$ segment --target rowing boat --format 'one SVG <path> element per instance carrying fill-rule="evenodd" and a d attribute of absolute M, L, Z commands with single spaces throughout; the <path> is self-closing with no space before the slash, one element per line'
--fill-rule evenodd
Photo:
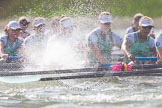
<path fill-rule="evenodd" d="M 108 77 L 115 76 L 123 77 L 138 76 L 162 76 L 162 65 L 158 64 L 160 65 L 146 64 L 148 65 L 141 65 L 135 66 L 137 65 L 132 66 L 132 70 L 130 71 L 113 71 L 112 72 L 111 67 L 107 68 L 89 68 L 73 69 L 55 70 L 37 71 L 24 71 L 26 72 L 18 71 L 9 71 L 11 72 L 5 71 L 6 72 L 2 71 L 0 73 L 0 80 L 1 82 L 14 83 L 22 83 L 38 81 L 44 81 L 57 80 L 74 79 L 94 78 Z M 48 77 L 43 77 L 46 75 L 48 75 Z M 51 77 L 52 76 L 54 77 Z"/>
<path fill-rule="evenodd" d="M 116 70 L 118 71 L 112 70 L 113 64 L 106 64 L 105 67 L 88 68 L 72 69 L 53 70 L 39 71 L 24 71 L 26 72 L 19 70 L 21 71 L 0 71 L 0 81 L 5 82 L 16 83 L 20 83 L 37 81 L 41 81 L 58 80 L 72 79 L 89 78 L 108 77 L 113 76 L 125 77 L 132 76 L 162 76 L 162 64 L 157 64 L 159 65 L 153 64 L 149 64 L 133 65 L 131 66 L 131 70 Z M 23 64 L 17 64 L 9 63 L 11 64 L 6 64 L 0 65 L 1 68 L 8 68 L 9 66 L 12 68 L 19 68 L 19 69 L 23 67 Z M 158 59 L 155 57 L 136 57 L 136 60 L 144 61 L 146 60 L 150 60 L 154 61 Z M 46 77 L 41 77 L 44 75 L 54 75 L 55 77 L 50 77 L 52 76 Z M 20 79 L 21 78 L 24 80 L 20 81 Z M 58 75 L 57 78 L 55 75 L 57 74 Z M 59 76 L 59 75 L 63 74 L 63 76 Z M 19 80 L 15 79 L 18 78 L 19 78 Z"/>

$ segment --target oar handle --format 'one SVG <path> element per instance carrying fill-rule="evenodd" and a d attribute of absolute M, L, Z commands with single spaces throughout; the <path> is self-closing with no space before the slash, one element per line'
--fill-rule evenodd
<path fill-rule="evenodd" d="M 108 68 L 113 65 L 111 64 L 102 64 L 102 67 L 104 68 Z"/>
<path fill-rule="evenodd" d="M 156 61 L 157 59 L 157 57 L 135 57 L 135 60 L 140 61 Z"/>
<path fill-rule="evenodd" d="M 8 60 L 17 60 L 21 58 L 21 56 L 8 56 Z"/>

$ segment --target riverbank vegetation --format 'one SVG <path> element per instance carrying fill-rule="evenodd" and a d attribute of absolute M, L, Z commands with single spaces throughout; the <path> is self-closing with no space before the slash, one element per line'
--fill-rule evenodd
<path fill-rule="evenodd" d="M 0 3 L 0 19 L 4 19 L 16 16 L 20 16 L 24 15 L 29 16 L 37 16 L 50 17 L 54 16 L 63 15 L 63 14 L 76 16 L 80 15 L 98 15 L 101 11 L 106 10 L 111 12 L 115 16 L 133 16 L 135 13 L 140 12 L 146 15 L 153 17 L 157 17 L 161 16 L 162 12 L 161 11 L 162 1 L 160 0 L 1 0 Z"/>

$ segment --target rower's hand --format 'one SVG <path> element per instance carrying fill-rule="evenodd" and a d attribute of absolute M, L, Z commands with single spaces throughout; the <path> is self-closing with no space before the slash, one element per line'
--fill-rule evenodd
<path fill-rule="evenodd" d="M 107 59 L 106 61 L 105 57 L 101 57 L 100 60 L 101 65 L 102 64 L 106 64 L 107 63 Z"/>
<path fill-rule="evenodd" d="M 130 60 L 134 62 L 135 60 L 135 56 L 133 54 L 129 54 L 128 57 Z"/>
<path fill-rule="evenodd" d="M 153 38 L 155 39 L 155 34 L 153 30 L 152 30 L 149 35 Z"/>
<path fill-rule="evenodd" d="M 7 60 L 7 59 L 9 55 L 7 54 L 2 54 L 1 57 L 6 60 Z"/>

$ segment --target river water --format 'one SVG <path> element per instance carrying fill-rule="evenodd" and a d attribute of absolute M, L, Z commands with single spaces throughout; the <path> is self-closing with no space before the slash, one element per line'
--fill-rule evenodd
<path fill-rule="evenodd" d="M 17 84 L 13 84 L 0 82 L 0 108 L 110 108 L 150 108 L 158 108 L 162 107 L 162 77 L 143 77 L 137 76 L 139 77 L 114 77 L 102 78 L 86 79 L 64 80 L 41 82 L 40 81 L 34 82 L 25 83 Z M 76 35 L 80 36 L 84 36 L 90 31 L 97 25 L 95 21 L 90 18 L 85 18 L 79 17 L 74 20 L 79 27 L 75 29 L 77 30 Z M 113 30 L 123 37 L 125 32 L 126 27 L 131 24 L 125 23 L 126 24 L 116 22 L 121 18 L 115 18 L 113 25 Z M 161 33 L 159 29 L 155 29 L 156 36 Z M 26 71 L 31 71 L 31 69 L 26 69 Z M 132 21 L 129 19 L 130 23 Z"/>
<path fill-rule="evenodd" d="M 41 82 L 35 82 L 23 84 L 12 84 L 0 83 L 1 87 L 0 94 L 0 106 L 3 108 L 99 108 L 127 108 L 125 107 L 134 108 L 158 108 L 162 107 L 161 100 L 162 102 L 162 79 L 159 77 L 126 77 L 128 78 L 120 77 L 113 77 L 109 78 L 101 78 L 78 80 L 57 81 Z"/>

